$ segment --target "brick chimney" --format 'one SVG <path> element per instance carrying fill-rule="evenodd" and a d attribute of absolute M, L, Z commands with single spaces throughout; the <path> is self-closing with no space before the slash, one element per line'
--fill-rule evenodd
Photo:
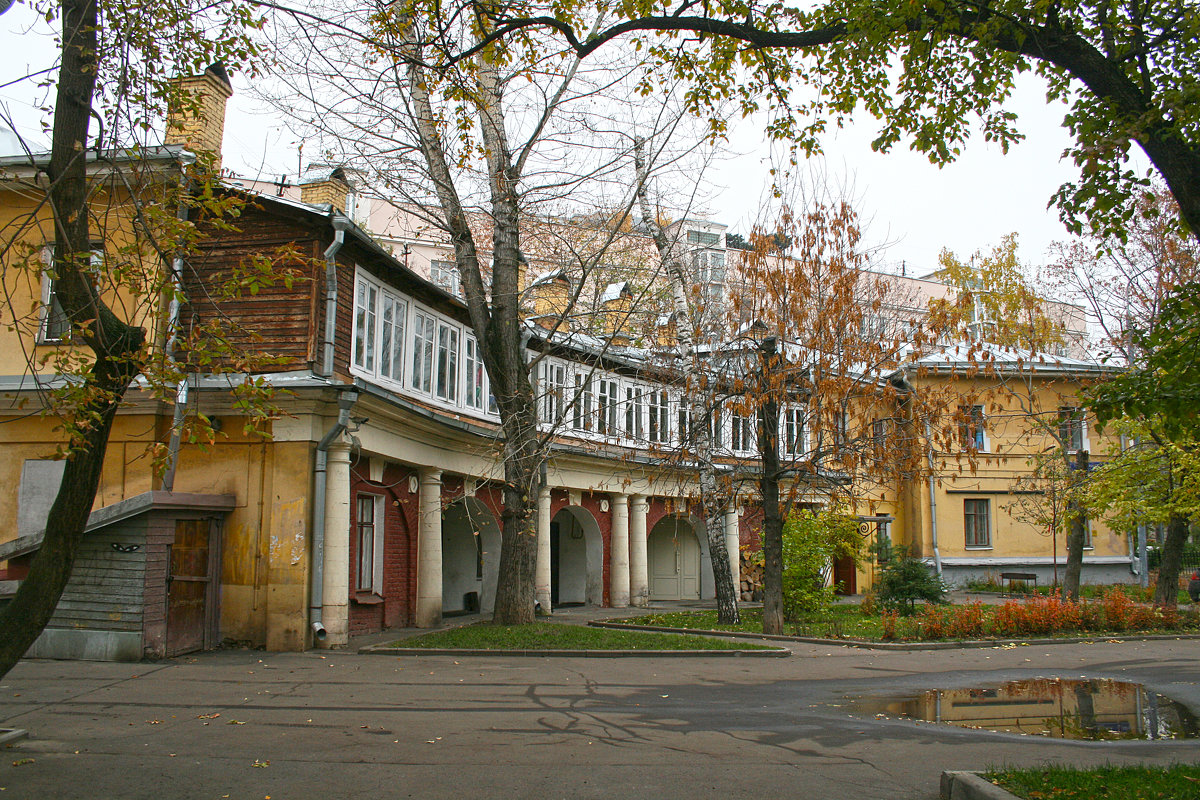
<path fill-rule="evenodd" d="M 608 284 L 600 297 L 600 307 L 603 318 L 604 331 L 614 345 L 627 346 L 631 343 L 630 328 L 632 305 L 632 296 L 628 281 Z"/>
<path fill-rule="evenodd" d="M 306 177 L 301 180 L 301 201 L 312 205 L 329 204 L 336 210 L 346 214 L 351 187 L 345 171 L 342 167 L 331 167 L 327 165 L 316 164 L 308 166 Z"/>
<path fill-rule="evenodd" d="M 534 320 L 543 327 L 551 329 L 557 325 L 564 330 L 569 330 L 568 320 L 560 325 L 559 320 L 564 319 L 567 313 L 571 294 L 571 285 L 569 277 L 561 270 L 555 270 L 534 280 L 530 286 L 534 304 Z"/>
<path fill-rule="evenodd" d="M 177 78 L 177 85 L 183 97 L 176 98 L 169 107 L 165 140 L 166 145 L 184 145 L 202 159 L 210 162 L 214 171 L 220 170 L 226 104 L 233 91 L 228 75 L 220 62 L 208 67 L 202 75 Z"/>

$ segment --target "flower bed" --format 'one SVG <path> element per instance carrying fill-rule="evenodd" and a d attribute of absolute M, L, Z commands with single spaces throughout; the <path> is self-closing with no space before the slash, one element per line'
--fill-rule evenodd
<path fill-rule="evenodd" d="M 882 639 L 930 641 L 948 639 L 1014 638 L 1097 633 L 1200 632 L 1200 613 L 1193 609 L 1158 608 L 1133 601 L 1125 592 L 1115 590 L 1105 593 L 1098 601 L 1074 603 L 1055 597 L 1034 596 L 1022 601 L 1010 600 L 995 606 L 986 606 L 979 602 L 950 606 L 926 606 L 916 615 L 905 619 L 891 612 L 883 612 Z"/>

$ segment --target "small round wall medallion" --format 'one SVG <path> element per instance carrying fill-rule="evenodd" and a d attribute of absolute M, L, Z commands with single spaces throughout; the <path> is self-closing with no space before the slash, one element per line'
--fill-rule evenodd
<path fill-rule="evenodd" d="M 608 499 L 604 499 L 600 501 L 600 509 L 602 513 L 608 513 L 610 505 Z"/>
<path fill-rule="evenodd" d="M 410 475 L 408 484 L 409 486 L 409 492 L 412 494 L 416 494 L 419 489 L 419 483 L 418 479 L 416 475 Z"/>

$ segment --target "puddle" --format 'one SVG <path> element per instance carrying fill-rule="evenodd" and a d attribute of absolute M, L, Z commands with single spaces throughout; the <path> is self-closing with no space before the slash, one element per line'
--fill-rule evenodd
<path fill-rule="evenodd" d="M 931 690 L 915 694 L 884 697 L 847 698 L 847 706 L 858 714 L 941 723 L 965 728 L 1078 740 L 1171 740 L 1200 738 L 1200 721 L 1187 707 L 1163 695 L 1148 691 L 1140 684 L 1103 679 L 1073 680 L 1036 678 L 977 688 Z"/>

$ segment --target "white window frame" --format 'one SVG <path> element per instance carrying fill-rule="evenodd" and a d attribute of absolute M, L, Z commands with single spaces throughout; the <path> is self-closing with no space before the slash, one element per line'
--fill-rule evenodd
<path fill-rule="evenodd" d="M 591 374 L 584 370 L 575 371 L 573 379 L 571 412 L 572 429 L 578 433 L 589 433 L 594 430 L 593 405 L 593 391 Z"/>
<path fill-rule="evenodd" d="M 438 319 L 437 324 L 433 383 L 435 397 L 454 406 L 458 403 L 459 374 L 461 367 L 461 358 L 460 360 L 462 332 L 459 326 Z"/>
<path fill-rule="evenodd" d="M 647 434 L 647 440 L 653 444 L 667 444 L 671 442 L 670 415 L 670 402 L 669 393 L 661 388 L 653 388 L 646 394 L 648 415 Z"/>
<path fill-rule="evenodd" d="M 593 380 L 596 398 L 596 433 L 610 437 L 617 437 L 620 432 L 618 426 L 618 409 L 620 393 L 617 380 L 609 377 L 600 376 Z"/>
<path fill-rule="evenodd" d="M 377 315 L 379 327 L 379 331 L 377 352 L 379 365 L 378 376 L 402 385 L 404 372 L 406 347 L 407 319 L 409 304 L 406 299 L 385 289 L 380 294 L 379 301 L 382 306 Z M 391 318 L 389 322 L 389 311 Z"/>
<path fill-rule="evenodd" d="M 624 432 L 626 437 L 635 441 L 640 442 L 645 440 L 645 388 L 635 385 L 628 385 L 625 389 L 625 427 Z"/>
<path fill-rule="evenodd" d="M 567 366 L 555 360 L 546 360 L 543 365 L 542 398 L 542 419 L 545 424 L 552 426 L 560 424 L 565 418 L 564 409 L 568 385 L 567 378 Z"/>
<path fill-rule="evenodd" d="M 671 403 L 674 408 L 674 421 L 675 419 L 674 432 L 675 436 L 674 440 L 678 445 L 683 445 L 688 438 L 690 431 L 690 424 L 691 420 L 689 402 L 681 395 L 672 395 Z"/>
<path fill-rule="evenodd" d="M 714 232 L 697 229 L 687 229 L 687 244 L 707 248 L 716 247 L 720 247 L 723 234 Z"/>
<path fill-rule="evenodd" d="M 730 413 L 730 449 L 734 454 L 745 455 L 755 453 L 758 445 L 757 434 L 753 412 L 745 414 L 733 408 Z"/>
<path fill-rule="evenodd" d="M 355 533 L 357 549 L 357 562 L 355 568 L 355 588 L 357 592 L 367 592 L 383 597 L 384 559 L 386 531 L 385 508 L 384 500 L 382 496 L 360 491 L 356 496 L 355 519 Z M 364 546 L 364 526 L 362 510 L 365 506 L 371 509 L 372 518 L 370 523 L 371 549 L 369 561 Z M 369 583 L 363 582 L 369 565 Z"/>
<path fill-rule="evenodd" d="M 370 374 L 375 374 L 375 360 L 377 353 L 377 327 L 376 306 L 379 289 L 374 283 L 360 275 L 356 277 L 354 304 L 353 352 L 352 364 Z"/>
<path fill-rule="evenodd" d="M 71 324 L 57 298 L 55 287 L 57 280 L 50 275 L 53 265 L 54 245 L 48 244 L 41 248 L 41 259 L 43 266 L 41 276 L 39 321 L 36 339 L 38 344 L 59 344 L 71 341 Z M 89 248 L 89 268 L 92 273 L 98 275 L 104 268 L 105 252 L 102 242 L 92 242 Z M 54 309 L 57 305 L 57 315 Z"/>
<path fill-rule="evenodd" d="M 727 449 L 725 441 L 725 424 L 723 407 L 721 403 L 716 403 L 710 410 L 706 420 L 710 442 L 710 446 L 715 450 L 723 450 Z"/>
<path fill-rule="evenodd" d="M 1089 441 L 1089 433 L 1085 408 L 1077 406 L 1060 406 L 1058 410 L 1058 418 L 1056 422 L 1059 432 L 1059 437 L 1066 452 L 1077 452 L 1081 450 L 1090 450 Z M 1078 426 L 1080 446 L 1076 447 L 1074 441 L 1074 428 Z M 1070 425 L 1070 432 L 1068 437 L 1064 437 L 1063 432 L 1064 425 Z M 1065 441 L 1068 438 L 1072 441 Z"/>
<path fill-rule="evenodd" d="M 57 298 L 54 288 L 55 280 L 43 272 L 42 278 L 40 316 L 37 341 L 44 344 L 57 344 L 70 340 L 70 323 Z"/>
<path fill-rule="evenodd" d="M 779 439 L 783 457 L 803 457 L 808 451 L 808 427 L 806 423 L 806 413 L 807 409 L 802 406 L 785 406 L 782 423 L 782 434 Z"/>
<path fill-rule="evenodd" d="M 438 320 L 432 313 L 421 308 L 413 311 L 410 338 L 412 343 L 411 350 L 411 366 L 409 388 L 424 394 L 432 395 Z"/>
<path fill-rule="evenodd" d="M 458 297 L 462 297 L 461 284 L 461 277 L 456 262 L 437 259 L 430 259 L 430 280 L 435 285 Z"/>
<path fill-rule="evenodd" d="M 480 411 L 484 411 L 489 397 L 490 382 L 481 355 L 476 337 L 470 334 L 464 333 L 463 340 L 463 368 L 464 372 L 463 391 L 463 404 L 467 407 Z"/>
<path fill-rule="evenodd" d="M 969 406 L 959 406 L 959 413 L 964 419 L 959 425 L 959 431 L 960 445 L 964 451 L 969 450 L 973 444 L 976 452 L 983 453 L 990 452 L 989 438 L 987 432 L 987 418 L 983 404 L 974 404 Z M 978 417 L 974 414 L 978 409 Z"/>

